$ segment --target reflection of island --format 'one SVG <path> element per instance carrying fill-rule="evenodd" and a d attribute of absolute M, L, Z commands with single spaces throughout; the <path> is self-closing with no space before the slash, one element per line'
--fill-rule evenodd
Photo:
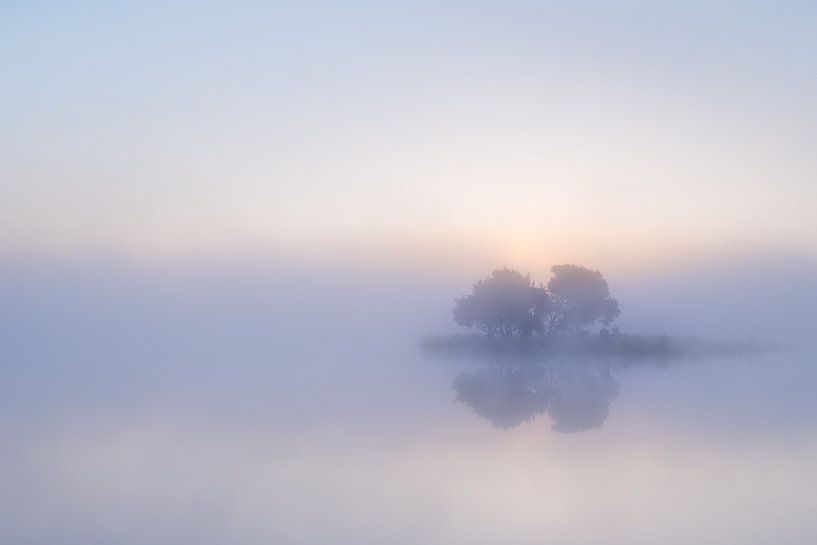
<path fill-rule="evenodd" d="M 676 361 L 738 355 L 759 351 L 757 347 L 744 344 L 716 343 L 693 338 L 681 339 L 664 335 L 636 335 L 623 333 L 612 324 L 619 314 L 619 302 L 611 297 L 606 281 L 600 272 L 573 265 L 559 265 L 552 268 L 553 275 L 546 285 L 534 283 L 529 276 L 507 268 L 497 269 L 488 277 L 475 283 L 470 294 L 455 300 L 453 315 L 456 324 L 481 330 L 483 335 L 454 335 L 428 337 L 422 341 L 427 356 L 467 358 L 481 362 L 479 371 L 460 374 L 453 382 L 458 400 L 497 427 L 512 428 L 545 413 L 551 418 L 554 432 L 575 432 L 598 428 L 608 416 L 611 401 L 618 395 L 618 384 L 612 375 L 611 368 L 646 364 L 664 366 Z"/>
<path fill-rule="evenodd" d="M 574 361 L 555 363 L 528 360 L 509 364 L 493 365 L 486 370 L 473 373 L 462 373 L 454 381 L 454 388 L 457 393 L 457 400 L 468 406 L 479 416 L 488 420 L 495 426 L 508 429 L 546 413 L 551 417 L 553 430 L 560 432 L 577 432 L 600 427 L 608 415 L 610 402 L 618 394 L 618 384 L 611 374 L 609 365 L 599 361 Z"/>

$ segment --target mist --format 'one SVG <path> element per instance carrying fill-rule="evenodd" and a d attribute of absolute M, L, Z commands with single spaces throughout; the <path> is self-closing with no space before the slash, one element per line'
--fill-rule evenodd
<path fill-rule="evenodd" d="M 600 366 L 559 359 L 548 367 L 562 388 L 545 412 L 511 383 L 499 382 L 501 394 L 486 394 L 484 379 L 492 368 L 470 357 L 438 358 L 423 352 L 423 337 L 470 334 L 451 320 L 452 301 L 488 271 L 437 274 L 432 270 L 372 267 L 364 263 L 299 264 L 258 259 L 143 266 L 102 258 L 61 262 L 6 262 L 0 274 L 2 337 L 3 502 L 9 506 L 1 523 L 9 540 L 32 543 L 169 543 L 193 540 L 203 543 L 380 542 L 406 536 L 405 542 L 490 543 L 503 536 L 515 543 L 533 543 L 551 535 L 560 543 L 682 542 L 702 537 L 701 525 L 713 526 L 711 510 L 729 505 L 716 522 L 726 542 L 743 543 L 749 532 L 789 535 L 789 543 L 807 543 L 812 533 L 792 516 L 811 505 L 810 483 L 817 419 L 811 387 L 817 379 L 808 318 L 815 301 L 814 269 L 802 262 L 776 263 L 766 260 L 698 264 L 693 272 L 633 276 L 605 275 L 621 307 L 621 330 L 761 344 L 767 351 Z M 775 501 L 784 501 L 788 511 L 768 511 L 768 486 Z M 671 517 L 685 497 L 695 497 L 696 506 Z M 605 493 L 631 502 L 612 510 Z M 581 521 L 589 514 L 601 518 L 600 526 L 589 527 Z M 497 516 L 479 518 L 487 509 Z"/>
<path fill-rule="evenodd" d="M 690 545 L 814 545 L 817 541 L 817 400 L 817 213 L 816 4 L 745 2 L 390 2 L 354 1 L 56 2 L 0 2 L 0 335 L 0 542 L 4 545 Z"/>

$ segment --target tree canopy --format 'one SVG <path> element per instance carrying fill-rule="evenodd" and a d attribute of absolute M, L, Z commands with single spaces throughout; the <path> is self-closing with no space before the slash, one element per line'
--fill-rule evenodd
<path fill-rule="evenodd" d="M 575 265 L 564 264 L 552 267 L 553 276 L 548 283 L 547 287 L 549 295 L 550 307 L 549 321 L 547 329 L 549 334 L 573 334 L 597 322 L 607 326 L 619 315 L 619 306 L 617 300 L 611 298 L 607 283 L 600 272 Z"/>
<path fill-rule="evenodd" d="M 529 274 L 524 276 L 516 270 L 505 268 L 496 270 L 487 278 L 475 283 L 470 294 L 456 300 L 453 312 L 456 323 L 465 326 L 475 326 L 489 335 L 514 336 L 527 337 L 539 330 L 548 307 L 548 297 L 546 288 L 542 285 L 536 286 L 531 280 Z"/>
<path fill-rule="evenodd" d="M 552 276 L 547 285 L 535 284 L 530 277 L 512 269 L 504 268 L 493 271 L 490 276 L 475 283 L 471 293 L 455 300 L 454 319 L 461 326 L 476 327 L 490 336 L 515 337 L 527 338 L 534 334 L 552 337 L 574 336 L 597 322 L 606 327 L 619 315 L 618 302 L 610 296 L 607 283 L 600 272 L 575 265 L 566 264 L 552 267 Z"/>

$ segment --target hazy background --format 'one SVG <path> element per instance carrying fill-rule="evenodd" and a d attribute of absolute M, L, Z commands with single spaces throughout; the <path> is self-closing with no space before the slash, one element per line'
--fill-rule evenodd
<path fill-rule="evenodd" d="M 813 343 L 817 297 L 817 107 L 817 8 L 803 2 L 467 2 L 196 2 L 10 2 L 0 3 L 0 482 L 0 532 L 8 542 L 40 544 L 313 543 L 802 544 L 814 544 L 817 473 L 817 355 Z M 631 369 L 617 375 L 621 388 L 603 428 L 579 434 L 554 434 L 545 418 L 509 431 L 496 430 L 453 401 L 451 382 L 464 363 L 423 359 L 418 342 L 423 334 L 457 332 L 449 314 L 454 299 L 497 266 L 512 266 L 546 282 L 550 266 L 566 261 L 601 269 L 621 307 L 621 330 L 773 344 L 778 350 L 753 357 Z"/>
<path fill-rule="evenodd" d="M 188 251 L 233 252 L 271 248 L 289 253 L 331 251 L 341 244 L 378 245 L 400 256 L 410 247 L 457 249 L 525 260 L 573 257 L 625 262 L 740 247 L 814 251 L 815 135 L 815 7 L 805 2 L 615 2 L 433 2 L 229 2 L 199 2 L 5 2 L 2 10 L 3 142 L 2 245 L 14 249 L 70 254 L 94 249 L 156 257 Z"/>

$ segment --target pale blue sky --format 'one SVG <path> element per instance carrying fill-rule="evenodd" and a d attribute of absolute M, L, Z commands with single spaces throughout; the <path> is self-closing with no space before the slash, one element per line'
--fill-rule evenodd
<path fill-rule="evenodd" d="M 151 255 L 256 250 L 283 252 L 343 244 L 376 245 L 396 239 L 419 246 L 460 244 L 515 249 L 518 259 L 532 253 L 598 252 L 615 244 L 637 254 L 740 246 L 816 251 L 817 75 L 817 8 L 807 3 L 641 2 L 452 2 L 448 3 L 218 2 L 10 2 L 0 6 L 1 185 L 0 242 L 5 249 L 52 253 L 106 251 Z"/>

